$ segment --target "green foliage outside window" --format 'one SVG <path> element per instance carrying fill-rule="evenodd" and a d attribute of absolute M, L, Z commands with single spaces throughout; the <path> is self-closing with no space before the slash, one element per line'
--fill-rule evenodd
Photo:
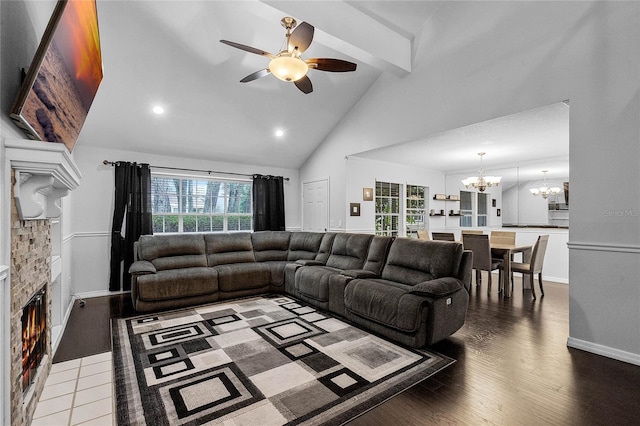
<path fill-rule="evenodd" d="M 381 182 L 376 182 L 375 199 L 376 212 L 375 217 L 375 227 L 377 235 L 382 235 L 397 236 L 399 229 L 400 199 L 400 184 Z"/>
<path fill-rule="evenodd" d="M 253 227 L 252 202 L 252 183 L 244 181 L 224 181 L 199 178 L 187 178 L 160 176 L 153 175 L 151 185 L 152 197 L 153 228 L 155 233 L 172 232 L 214 232 L 237 231 L 251 231 Z"/>

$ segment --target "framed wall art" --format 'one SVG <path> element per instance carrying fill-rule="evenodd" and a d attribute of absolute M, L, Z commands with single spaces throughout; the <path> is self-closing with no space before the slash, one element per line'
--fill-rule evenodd
<path fill-rule="evenodd" d="M 372 201 L 373 199 L 373 188 L 363 188 L 363 201 Z"/>

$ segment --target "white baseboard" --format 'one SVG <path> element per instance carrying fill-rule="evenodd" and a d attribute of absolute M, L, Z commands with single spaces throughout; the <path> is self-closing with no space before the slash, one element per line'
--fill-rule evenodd
<path fill-rule="evenodd" d="M 550 282 L 564 284 L 569 284 L 569 280 L 566 278 L 543 276 L 543 282 L 549 281 Z M 493 276 L 498 276 L 498 272 L 492 271 Z M 518 273 L 514 273 L 518 275 L 514 275 L 517 277 L 522 275 Z M 537 284 L 537 275 L 535 281 Z M 527 283 L 527 288 L 529 287 Z"/>
<path fill-rule="evenodd" d="M 617 360 L 640 366 L 640 354 L 637 354 L 610 347 L 570 337 L 567 340 L 567 346 L 573 348 L 600 355 Z"/>
<path fill-rule="evenodd" d="M 117 291 L 102 290 L 98 291 L 94 291 L 90 292 L 78 293 L 74 294 L 75 299 L 83 299 L 99 297 L 115 295 L 122 294 L 127 294 L 131 292 L 129 291 Z"/>
<path fill-rule="evenodd" d="M 564 277 L 565 278 L 557 277 L 543 276 L 543 281 L 548 281 L 556 283 L 569 284 L 569 282 L 568 278 Z"/>

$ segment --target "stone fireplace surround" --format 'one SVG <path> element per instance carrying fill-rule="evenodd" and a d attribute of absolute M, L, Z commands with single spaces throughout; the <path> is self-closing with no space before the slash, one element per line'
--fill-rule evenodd
<path fill-rule="evenodd" d="M 29 387 L 27 393 L 23 397 L 22 380 L 22 338 L 21 333 L 22 309 L 34 294 L 44 287 L 48 295 L 51 293 L 50 266 L 51 249 L 50 224 L 48 220 L 36 220 L 20 221 L 14 204 L 12 217 L 11 242 L 11 289 L 10 330 L 11 366 L 10 370 L 11 390 L 11 425 L 29 424 L 35 410 L 35 406 L 42 390 L 50 369 L 52 357 L 51 349 L 50 326 L 51 310 L 50 297 L 47 298 L 48 323 L 45 355 L 42 360 L 37 372 L 34 383 Z"/>
<path fill-rule="evenodd" d="M 10 213 L 10 221 L 1 222 L 5 228 L 0 234 L 10 236 L 10 269 L 0 267 L 0 284 L 3 280 L 4 294 L 0 308 L 4 313 L 3 322 L 8 321 L 8 327 L 4 327 L 2 347 L 8 349 L 8 355 L 3 357 L 2 373 L 6 378 L 2 392 L 3 422 L 9 421 L 11 425 L 21 426 L 30 424 L 39 397 L 42 391 L 52 363 L 51 305 L 56 296 L 52 289 L 52 282 L 58 278 L 54 274 L 60 275 L 59 259 L 52 261 L 51 219 L 61 216 L 60 199 L 79 185 L 80 173 L 72 158 L 63 144 L 23 140 L 4 140 L 4 186 L 2 193 L 2 205 L 11 205 L 11 211 L 4 210 L 3 214 Z M 44 287 L 47 291 L 48 315 L 46 353 L 37 372 L 33 383 L 23 395 L 22 385 L 22 363 L 21 320 L 22 308 L 36 292 Z"/>

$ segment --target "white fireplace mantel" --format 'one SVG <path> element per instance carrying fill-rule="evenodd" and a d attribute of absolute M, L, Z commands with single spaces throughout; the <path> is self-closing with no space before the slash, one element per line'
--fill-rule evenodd
<path fill-rule="evenodd" d="M 61 213 L 60 200 L 79 185 L 81 177 L 81 173 L 64 144 L 38 141 L 15 139 L 6 139 L 5 144 L 5 155 L 15 172 L 14 195 L 18 212 L 22 220 L 42 219 L 59 217 Z"/>

